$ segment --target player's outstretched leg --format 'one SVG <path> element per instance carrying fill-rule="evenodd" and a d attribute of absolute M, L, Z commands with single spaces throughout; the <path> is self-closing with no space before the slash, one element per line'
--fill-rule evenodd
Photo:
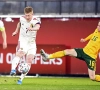
<path fill-rule="evenodd" d="M 17 84 L 21 85 L 23 80 L 25 77 L 27 73 L 23 74 L 22 72 L 21 75 L 17 82 Z"/>
<path fill-rule="evenodd" d="M 43 61 L 49 60 L 48 59 L 48 54 L 46 53 L 45 52 L 42 48 L 40 51 L 40 55 L 41 54 Z"/>
<path fill-rule="evenodd" d="M 17 84 L 21 85 L 23 80 L 29 71 L 30 70 L 30 66 L 29 65 L 29 70 L 25 73 L 21 73 L 21 75 L 17 82 Z"/>
<path fill-rule="evenodd" d="M 40 53 L 42 57 L 43 61 L 46 61 L 50 59 L 56 58 L 60 58 L 66 55 L 70 55 L 70 52 L 73 53 L 72 50 L 65 50 L 67 51 L 64 50 L 55 52 L 51 54 L 44 53 L 46 52 L 42 49 L 41 48 Z M 67 54 L 65 53 L 68 52 Z M 72 55 L 72 54 L 71 53 L 71 55 Z M 74 55 L 73 54 L 73 56 L 74 56 Z"/>

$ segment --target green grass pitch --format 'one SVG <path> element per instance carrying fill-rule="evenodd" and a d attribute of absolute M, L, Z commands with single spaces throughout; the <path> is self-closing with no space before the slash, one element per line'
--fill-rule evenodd
<path fill-rule="evenodd" d="M 26 78 L 23 80 L 23 84 L 22 85 L 18 85 L 16 84 L 17 82 L 18 77 L 0 77 L 0 90 L 100 90 L 100 82 L 92 81 L 88 78 L 82 78 L 78 77 L 80 78 L 76 77 L 75 78 L 73 77 L 37 77 L 39 78 L 34 77 L 30 78 Z"/>

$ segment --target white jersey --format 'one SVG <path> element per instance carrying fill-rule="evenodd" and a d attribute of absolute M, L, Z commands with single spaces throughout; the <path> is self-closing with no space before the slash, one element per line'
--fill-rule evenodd
<path fill-rule="evenodd" d="M 25 41 L 30 42 L 35 42 L 37 31 L 27 31 L 27 28 L 32 27 L 34 27 L 34 25 L 39 24 L 41 23 L 40 18 L 33 17 L 31 21 L 29 22 L 28 23 L 24 16 L 23 16 L 21 17 L 20 18 L 20 22 L 21 24 L 19 37 L 19 41 L 23 41 L 27 42 Z"/>

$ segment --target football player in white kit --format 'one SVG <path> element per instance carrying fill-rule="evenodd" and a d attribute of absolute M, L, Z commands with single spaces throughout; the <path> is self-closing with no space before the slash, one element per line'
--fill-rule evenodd
<path fill-rule="evenodd" d="M 20 21 L 17 25 L 16 29 L 12 34 L 12 36 L 15 36 L 18 32 L 20 28 L 20 30 L 18 44 L 16 52 L 16 55 L 12 61 L 11 70 L 10 75 L 12 75 L 12 76 L 16 74 L 16 68 L 19 62 L 24 55 L 26 55 L 26 63 L 28 63 L 28 64 L 31 68 L 32 60 L 33 60 L 36 53 L 36 48 L 37 50 L 36 45 L 36 36 L 37 32 L 40 28 L 40 23 L 41 23 L 39 18 L 34 17 L 33 14 L 33 8 L 31 7 L 27 7 L 24 9 L 24 13 L 25 15 L 21 17 L 20 16 Z M 22 84 L 22 80 L 23 80 L 27 73 L 23 74 L 21 74 L 20 78 L 17 83 L 18 84 Z"/>
<path fill-rule="evenodd" d="M 6 37 L 6 33 L 3 21 L 0 20 L 0 30 L 2 34 L 3 42 L 3 49 L 6 49 L 7 47 L 7 42 Z"/>

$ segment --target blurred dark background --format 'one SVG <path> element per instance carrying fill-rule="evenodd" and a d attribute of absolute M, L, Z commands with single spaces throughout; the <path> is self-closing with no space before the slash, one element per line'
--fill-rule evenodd
<path fill-rule="evenodd" d="M 0 14 L 13 14 L 11 15 L 16 14 L 23 14 L 23 11 L 24 7 L 28 6 L 32 6 L 34 9 L 35 14 L 61 14 L 59 15 L 64 14 L 100 14 L 100 0 L 0 0 Z"/>

